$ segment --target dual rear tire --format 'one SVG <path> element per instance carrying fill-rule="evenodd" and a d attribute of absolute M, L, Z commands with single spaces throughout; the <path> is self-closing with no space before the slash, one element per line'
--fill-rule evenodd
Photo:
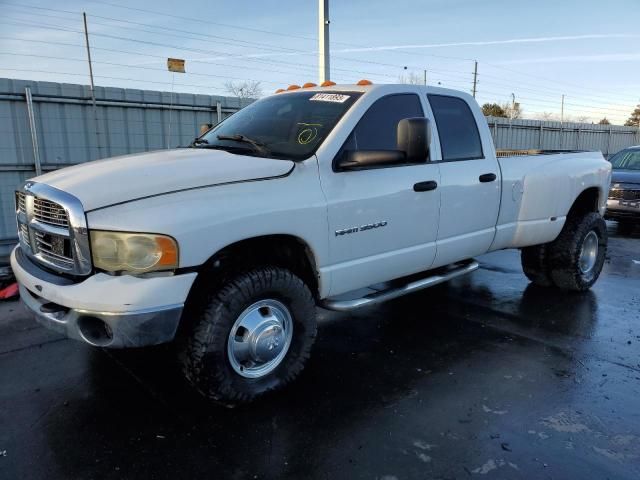
<path fill-rule="evenodd" d="M 604 264 L 608 239 L 606 225 L 603 219 L 598 213 L 591 212 L 583 215 L 577 215 L 568 218 L 558 238 L 551 243 L 523 248 L 521 254 L 522 267 L 525 274 L 533 284 L 545 287 L 555 287 L 568 291 L 584 291 L 589 289 L 598 279 Z"/>

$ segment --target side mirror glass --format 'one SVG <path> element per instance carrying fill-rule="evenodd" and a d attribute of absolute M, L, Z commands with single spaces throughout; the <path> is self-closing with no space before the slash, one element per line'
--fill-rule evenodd
<path fill-rule="evenodd" d="M 405 153 L 407 162 L 412 163 L 423 163 L 428 161 L 431 136 L 431 129 L 429 119 L 423 117 L 409 118 L 401 120 L 398 124 L 397 131 L 397 149 Z"/>

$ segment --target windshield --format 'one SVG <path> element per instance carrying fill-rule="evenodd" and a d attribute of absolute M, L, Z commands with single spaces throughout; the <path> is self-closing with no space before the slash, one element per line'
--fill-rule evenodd
<path fill-rule="evenodd" d="M 616 154 L 610 159 L 613 169 L 617 169 L 640 170 L 640 149 L 628 149 L 620 151 Z"/>
<path fill-rule="evenodd" d="M 325 93 L 310 91 L 271 96 L 255 102 L 236 113 L 195 141 L 194 146 L 198 148 L 216 148 L 258 156 L 302 160 L 307 158 L 314 153 L 339 120 L 361 94 L 357 92 L 337 92 L 333 91 Z"/>

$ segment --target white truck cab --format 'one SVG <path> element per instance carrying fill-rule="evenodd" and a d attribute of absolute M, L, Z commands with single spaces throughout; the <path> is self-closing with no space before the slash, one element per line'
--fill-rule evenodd
<path fill-rule="evenodd" d="M 474 98 L 456 90 L 410 85 L 372 85 L 366 84 L 292 89 L 258 100 L 196 139 L 190 147 L 106 159 L 52 172 L 28 181 L 16 193 L 16 210 L 20 243 L 10 257 L 23 300 L 40 322 L 71 337 L 98 346 L 123 348 L 178 341 L 186 377 L 207 397 L 230 404 L 245 401 L 290 382 L 302 370 L 316 334 L 315 307 L 348 310 L 394 298 L 475 270 L 473 257 L 497 249 L 520 248 L 524 272 L 535 284 L 571 290 L 587 290 L 597 279 L 603 264 L 607 240 L 603 216 L 612 168 L 598 152 L 574 152 L 497 158 L 488 126 Z M 366 288 L 393 280 L 387 288 Z"/>

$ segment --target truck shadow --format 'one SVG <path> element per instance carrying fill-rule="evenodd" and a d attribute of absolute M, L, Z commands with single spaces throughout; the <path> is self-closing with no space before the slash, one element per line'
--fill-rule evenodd
<path fill-rule="evenodd" d="M 56 413 L 45 427 L 49 445 L 65 475 L 70 478 L 82 476 L 86 462 L 105 461 L 105 448 L 116 459 L 114 465 L 136 466 L 144 454 L 144 468 L 136 470 L 139 477 L 150 471 L 162 472 L 163 478 L 198 477 L 214 470 L 218 478 L 244 478 L 259 474 L 259 478 L 277 478 L 285 474 L 297 478 L 321 477 L 320 471 L 338 438 L 342 442 L 354 432 L 375 429 L 373 418 L 386 418 L 399 403 L 417 398 L 425 398 L 420 415 L 442 417 L 455 428 L 460 426 L 457 418 L 439 410 L 440 406 L 426 401 L 451 380 L 449 371 L 470 372 L 470 356 L 479 351 L 492 352 L 502 344 L 527 343 L 525 339 L 508 337 L 497 328 L 486 328 L 479 322 L 465 320 L 455 308 L 462 296 L 492 297 L 471 281 L 441 286 L 379 306 L 348 314 L 338 314 L 319 310 L 319 334 L 313 356 L 301 377 L 283 391 L 270 395 L 252 404 L 231 409 L 215 405 L 196 394 L 183 379 L 170 347 L 123 351 L 91 350 L 88 354 L 87 382 L 88 398 Z M 528 288 L 522 293 L 518 313 L 528 326 L 543 329 L 555 329 L 557 324 L 546 320 L 539 310 L 542 300 L 548 301 L 548 293 Z M 563 308 L 592 319 L 594 297 L 587 295 L 573 300 Z M 118 471 L 104 465 L 99 467 L 99 478 L 121 478 Z M 471 436 L 483 435 L 484 425 L 465 425 Z M 83 448 L 69 449 L 70 438 Z M 586 325 L 575 325 L 570 331 L 585 329 Z M 566 298 L 557 298 L 551 303 L 566 302 Z M 493 387 L 485 384 L 486 393 Z M 363 447 L 354 443 L 353 450 Z M 463 376 L 454 382 L 465 382 Z"/>
<path fill-rule="evenodd" d="M 194 460 L 184 471 L 167 464 L 166 476 L 197 477 L 204 464 L 216 466 L 216 478 L 242 478 L 255 472 L 296 471 L 296 478 L 310 478 L 317 462 L 322 462 L 315 449 L 332 449 L 332 437 L 348 438 L 350 431 L 369 422 L 403 400 L 429 394 L 429 379 L 438 372 L 446 372 L 478 349 L 492 349 L 492 343 L 502 341 L 500 335 L 454 318 L 432 319 L 420 296 L 350 315 L 319 312 L 321 326 L 314 353 L 302 377 L 282 391 L 249 405 L 230 409 L 211 404 L 192 391 L 183 379 L 169 348 L 122 351 L 91 350 L 88 354 L 87 387 L 90 397 L 56 413 L 45 428 L 51 450 L 68 477 L 76 477 L 91 456 L 103 459 L 105 447 L 111 450 L 121 464 L 135 465 L 140 452 L 147 452 L 144 460 L 160 471 L 169 458 L 179 455 L 184 468 L 186 458 Z M 274 456 L 287 459 L 288 465 L 271 466 Z M 68 449 L 69 438 L 84 448 Z M 108 478 L 101 469 L 99 478 Z"/>

